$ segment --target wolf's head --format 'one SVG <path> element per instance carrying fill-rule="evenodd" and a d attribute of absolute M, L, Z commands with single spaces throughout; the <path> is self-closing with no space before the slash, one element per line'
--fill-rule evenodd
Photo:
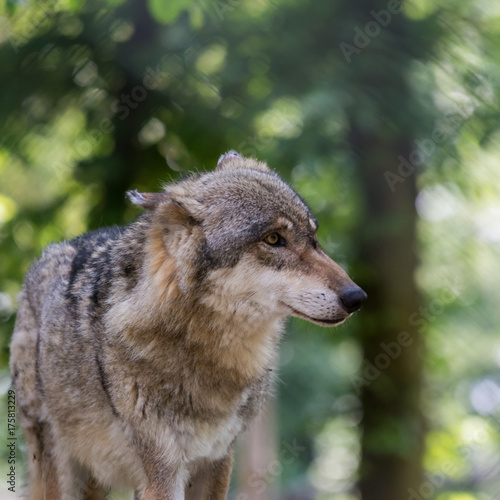
<path fill-rule="evenodd" d="M 336 325 L 358 310 L 366 299 L 364 291 L 355 284 L 341 267 L 322 251 L 316 235 L 318 224 L 305 203 L 298 194 L 264 163 L 242 157 L 233 150 L 220 158 L 216 169 L 212 172 L 196 175 L 167 186 L 162 193 L 128 193 L 132 201 L 152 214 L 156 252 L 164 255 L 154 255 L 160 270 L 163 258 L 173 264 L 181 293 L 196 295 L 201 303 L 219 313 L 233 317 L 241 315 L 251 320 L 270 320 L 293 315 L 324 326 Z"/>

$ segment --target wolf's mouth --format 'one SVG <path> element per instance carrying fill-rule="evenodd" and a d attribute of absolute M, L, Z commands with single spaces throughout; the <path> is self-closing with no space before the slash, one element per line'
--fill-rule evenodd
<path fill-rule="evenodd" d="M 349 315 L 342 318 L 332 319 L 325 319 L 315 318 L 307 315 L 303 313 L 284 303 L 283 304 L 292 311 L 292 315 L 311 322 L 319 324 L 333 326 L 342 323 Z"/>

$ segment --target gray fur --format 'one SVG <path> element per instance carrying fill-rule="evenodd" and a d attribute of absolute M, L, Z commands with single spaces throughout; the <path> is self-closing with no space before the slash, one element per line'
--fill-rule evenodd
<path fill-rule="evenodd" d="M 317 242 L 315 221 L 303 200 L 266 165 L 231 151 L 220 159 L 216 170 L 166 186 L 162 193 L 128 192 L 132 201 L 146 211 L 131 225 L 98 230 L 71 241 L 49 246 L 28 273 L 19 302 L 19 311 L 11 347 L 11 369 L 23 429 L 27 436 L 30 477 L 29 499 L 103 499 L 102 488 L 129 487 L 143 500 L 195 498 L 222 499 L 226 496 L 234 441 L 260 411 L 271 388 L 280 334 L 285 317 L 293 314 L 325 325 L 339 323 L 349 316 L 338 299 L 344 289 L 355 286 L 342 269 L 322 253 Z M 279 233 L 282 248 L 266 243 L 268 234 Z"/>

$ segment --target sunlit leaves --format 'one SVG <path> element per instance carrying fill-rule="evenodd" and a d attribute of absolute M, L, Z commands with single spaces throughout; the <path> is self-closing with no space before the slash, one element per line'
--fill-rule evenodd
<path fill-rule="evenodd" d="M 227 55 L 227 50 L 225 46 L 221 44 L 215 44 L 203 50 L 197 58 L 195 65 L 197 70 L 203 73 L 210 74 L 218 72 L 224 67 Z"/>
<path fill-rule="evenodd" d="M 158 22 L 168 24 L 174 22 L 180 15 L 184 11 L 190 8 L 193 3 L 193 0 L 148 0 L 148 5 L 151 13 Z"/>

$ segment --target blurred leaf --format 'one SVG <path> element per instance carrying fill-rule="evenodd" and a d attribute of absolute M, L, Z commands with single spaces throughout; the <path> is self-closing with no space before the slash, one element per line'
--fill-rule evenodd
<path fill-rule="evenodd" d="M 175 21 L 179 16 L 183 10 L 188 10 L 193 3 L 193 0 L 148 0 L 149 9 L 151 13 L 157 21 L 165 24 L 169 24 Z"/>

